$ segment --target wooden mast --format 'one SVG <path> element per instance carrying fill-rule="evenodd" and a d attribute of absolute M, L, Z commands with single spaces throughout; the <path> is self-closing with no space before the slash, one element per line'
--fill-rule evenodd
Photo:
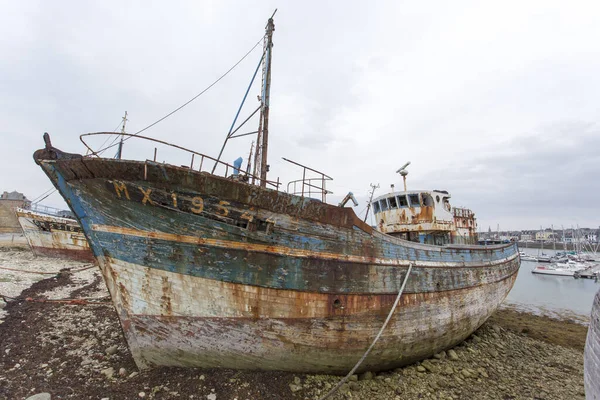
<path fill-rule="evenodd" d="M 265 41 L 265 51 L 263 79 L 261 98 L 261 107 L 259 123 L 259 128 L 257 142 L 257 147 L 255 155 L 255 171 L 254 175 L 260 175 L 260 187 L 266 187 L 266 180 L 269 167 L 267 163 L 268 157 L 268 130 L 271 76 L 272 52 L 273 43 L 272 38 L 274 27 L 273 17 L 277 11 L 276 9 L 272 16 L 268 21 L 266 28 Z"/>

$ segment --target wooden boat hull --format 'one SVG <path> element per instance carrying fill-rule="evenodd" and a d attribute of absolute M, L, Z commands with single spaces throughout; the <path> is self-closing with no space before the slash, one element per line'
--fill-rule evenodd
<path fill-rule="evenodd" d="M 72 159 L 56 160 L 38 153 L 34 156 L 76 214 L 100 264 L 133 355 L 140 369 L 160 365 L 345 373 L 358 361 L 381 327 L 392 306 L 410 264 L 414 267 L 399 305 L 386 331 L 360 369 L 380 370 L 408 364 L 453 346 L 466 338 L 492 314 L 511 289 L 520 266 L 516 245 L 439 247 L 408 242 L 378 232 L 358 219 L 352 210 L 182 168 L 157 163 L 99 159 Z"/>
<path fill-rule="evenodd" d="M 26 210 L 18 209 L 16 212 L 17 218 L 27 241 L 34 254 L 38 256 L 43 256 L 93 262 L 94 258 L 93 254 L 83 233 L 77 221 L 38 213 Z"/>
<path fill-rule="evenodd" d="M 600 400 L 600 335 L 600 289 L 595 297 L 592 309 L 584 354 L 584 379 L 586 399 L 591 400 Z"/>

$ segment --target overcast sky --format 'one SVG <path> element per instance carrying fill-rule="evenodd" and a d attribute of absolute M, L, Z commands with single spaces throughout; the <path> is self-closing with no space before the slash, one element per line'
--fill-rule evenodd
<path fill-rule="evenodd" d="M 52 185 L 32 159 L 32 153 L 43 146 L 42 133 L 48 131 L 55 146 L 67 152 L 85 152 L 78 136 L 83 133 L 115 130 L 126 110 L 129 114 L 127 132 L 137 132 L 195 96 L 239 60 L 262 37 L 266 21 L 276 7 L 269 158 L 271 179 L 287 182 L 301 177 L 301 171 L 282 161 L 281 156 L 306 164 L 333 177 L 331 202 L 336 202 L 351 190 L 361 203 L 354 211 L 364 213 L 370 183 L 380 183 L 376 196 L 388 192 L 391 184 L 401 187 L 401 178 L 395 171 L 409 160 L 408 189 L 446 189 L 452 194 L 452 203 L 474 209 L 481 229 L 532 229 L 553 226 L 600 226 L 600 43 L 600 3 L 596 1 L 409 2 L 319 1 L 286 2 L 266 1 L 128 1 L 0 1 L 0 148 L 0 190 L 19 190 L 33 200 Z M 216 157 L 260 57 L 260 46 L 226 78 L 185 108 L 145 133 Z M 233 140 L 224 153 L 225 162 L 248 155 L 252 137 Z M 152 149 L 133 140 L 125 145 L 124 158 L 152 158 Z M 256 107 L 259 88 L 256 84 L 242 113 L 243 119 Z M 43 203 L 63 207 L 62 199 L 56 193 Z"/>

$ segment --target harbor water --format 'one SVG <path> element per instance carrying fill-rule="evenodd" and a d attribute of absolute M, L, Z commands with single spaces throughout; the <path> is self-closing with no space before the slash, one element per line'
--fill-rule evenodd
<path fill-rule="evenodd" d="M 572 277 L 534 274 L 530 272 L 540 263 L 533 261 L 522 261 L 518 276 L 513 288 L 505 300 L 504 305 L 541 315 L 546 315 L 561 318 L 567 318 L 586 323 L 589 319 L 595 293 L 600 289 L 600 284 L 592 279 L 576 279 Z M 538 249 L 521 249 L 525 253 L 535 256 L 542 252 Z M 544 253 L 548 255 L 553 255 L 555 251 L 543 249 Z"/>

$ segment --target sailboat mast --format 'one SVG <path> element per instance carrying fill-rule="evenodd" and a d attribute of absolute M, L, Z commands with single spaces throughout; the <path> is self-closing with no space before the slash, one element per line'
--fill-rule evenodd
<path fill-rule="evenodd" d="M 272 47 L 273 49 L 272 37 L 274 29 L 274 25 L 273 18 L 274 14 L 268 21 L 266 28 L 265 68 L 263 79 L 261 119 L 260 124 L 262 127 L 261 138 L 262 140 L 260 144 L 261 148 L 260 177 L 261 178 L 260 187 L 266 187 L 266 182 L 269 165 L 267 164 L 268 158 L 268 144 L 269 122 L 270 94 L 272 61 Z"/>

